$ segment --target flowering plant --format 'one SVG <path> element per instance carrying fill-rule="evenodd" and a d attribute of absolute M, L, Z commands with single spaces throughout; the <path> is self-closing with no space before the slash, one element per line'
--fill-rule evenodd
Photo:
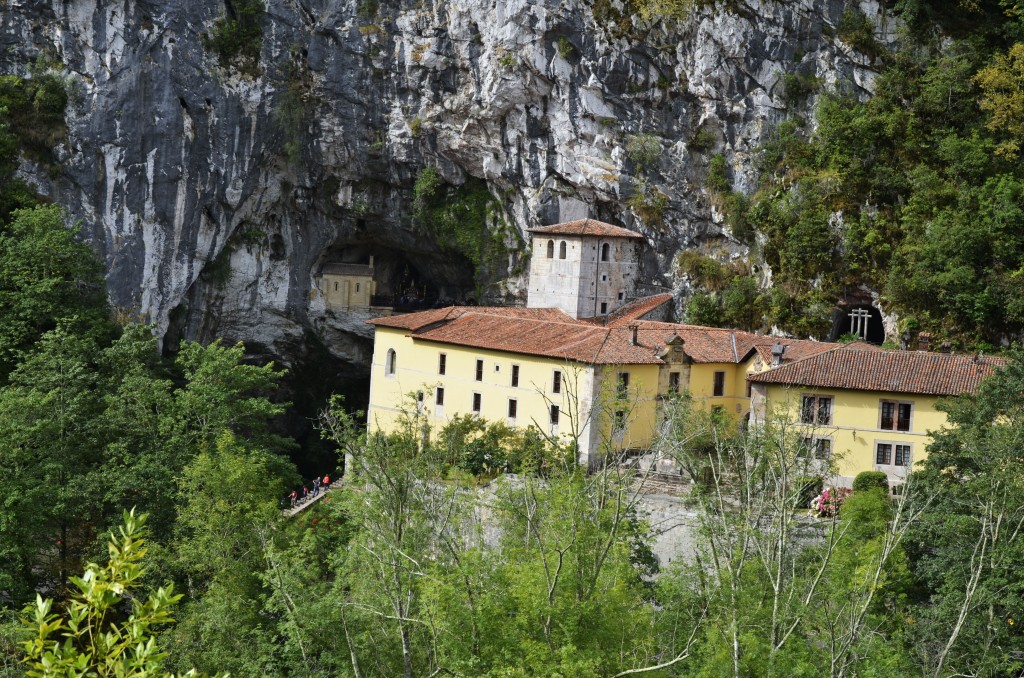
<path fill-rule="evenodd" d="M 812 510 L 816 512 L 819 517 L 831 517 L 837 515 L 843 502 L 851 493 L 851 489 L 842 487 L 837 488 L 833 487 L 826 487 L 822 490 L 821 494 L 812 500 L 810 506 Z"/>

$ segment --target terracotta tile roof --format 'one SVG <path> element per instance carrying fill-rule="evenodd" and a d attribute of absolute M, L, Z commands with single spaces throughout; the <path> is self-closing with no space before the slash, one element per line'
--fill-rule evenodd
<path fill-rule="evenodd" d="M 983 378 L 1006 362 L 998 358 L 911 351 L 867 350 L 845 346 L 840 346 L 832 350 L 747 377 L 751 382 L 828 388 L 946 396 L 975 392 Z"/>
<path fill-rule="evenodd" d="M 484 313 L 509 318 L 515 318 L 545 320 L 575 323 L 574 319 L 559 309 L 549 308 L 492 307 L 454 306 L 367 320 L 368 324 L 416 331 L 433 324 L 455 319 L 466 313 Z"/>
<path fill-rule="evenodd" d="M 833 342 L 823 342 L 767 336 L 757 336 L 752 349 L 758 353 L 765 364 L 770 366 L 773 360 L 772 347 L 779 342 L 787 348 L 782 357 L 782 363 L 786 364 L 841 347 L 841 345 Z M 865 346 L 874 346 L 869 343 Z"/>
<path fill-rule="evenodd" d="M 618 309 L 609 315 L 607 325 L 613 327 L 625 326 L 647 314 L 672 301 L 674 297 L 670 292 L 656 295 L 644 297 L 631 302 Z"/>
<path fill-rule="evenodd" d="M 677 336 L 683 340 L 683 350 L 694 363 L 736 363 L 743 359 L 750 349 L 751 342 L 759 337 L 750 333 L 733 330 L 654 321 L 636 321 L 642 342 L 653 344 L 660 342 L 660 347 Z"/>
<path fill-rule="evenodd" d="M 661 364 L 654 347 L 641 344 L 632 345 L 630 330 L 602 327 L 576 321 L 570 318 L 565 321 L 508 316 L 490 313 L 491 308 L 465 312 L 451 321 L 413 333 L 415 339 L 509 352 L 544 356 L 595 364 Z"/>
<path fill-rule="evenodd" d="M 626 238 L 643 238 L 641 234 L 634 231 L 591 219 L 582 219 L 548 226 L 527 229 L 532 233 L 545 234 L 575 236 L 619 237 Z"/>

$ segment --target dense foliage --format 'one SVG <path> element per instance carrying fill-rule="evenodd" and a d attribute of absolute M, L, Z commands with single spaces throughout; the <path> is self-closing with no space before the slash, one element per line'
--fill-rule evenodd
<path fill-rule="evenodd" d="M 984 347 L 1024 332 L 1024 309 L 1018 291 L 1024 279 L 1024 171 L 1018 157 L 1024 69 L 1021 14 L 1006 2 L 962 2 L 955 26 L 958 38 L 948 43 L 925 35 L 932 18 L 954 23 L 946 3 L 905 2 L 896 7 L 918 32 L 905 34 L 895 52 L 880 51 L 885 67 L 874 85 L 875 95 L 864 102 L 841 88 L 821 94 L 813 125 L 795 117 L 779 126 L 761 152 L 761 185 L 752 199 L 728 202 L 733 234 L 753 247 L 755 261 L 771 267 L 771 287 L 755 296 L 766 326 L 774 325 L 801 335 L 823 336 L 830 330 L 835 303 L 864 284 L 881 292 L 886 309 L 902 316 L 903 329 L 926 330 L 967 347 Z M 691 312 L 704 320 L 733 323 L 721 291 L 694 281 L 704 294 L 692 303 Z M 839 38 L 865 51 L 872 26 L 845 14 Z M 732 199 L 725 184 L 710 187 Z"/>

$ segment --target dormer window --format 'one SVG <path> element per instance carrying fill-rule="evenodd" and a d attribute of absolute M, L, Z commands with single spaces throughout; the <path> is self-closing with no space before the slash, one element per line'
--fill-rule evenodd
<path fill-rule="evenodd" d="M 554 257 L 554 240 L 549 240 L 547 244 L 547 258 L 550 259 Z"/>
<path fill-rule="evenodd" d="M 559 259 L 566 259 L 567 251 L 567 246 L 565 241 L 561 241 L 559 245 Z"/>

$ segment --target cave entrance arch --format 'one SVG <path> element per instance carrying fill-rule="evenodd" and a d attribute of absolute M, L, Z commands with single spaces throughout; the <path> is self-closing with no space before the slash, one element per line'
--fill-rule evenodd
<path fill-rule="evenodd" d="M 853 335 L 859 339 L 867 342 L 880 345 L 884 342 L 885 336 L 883 321 L 880 311 L 876 307 L 866 304 L 847 306 L 837 311 L 831 339 L 836 341 L 839 337 Z"/>

